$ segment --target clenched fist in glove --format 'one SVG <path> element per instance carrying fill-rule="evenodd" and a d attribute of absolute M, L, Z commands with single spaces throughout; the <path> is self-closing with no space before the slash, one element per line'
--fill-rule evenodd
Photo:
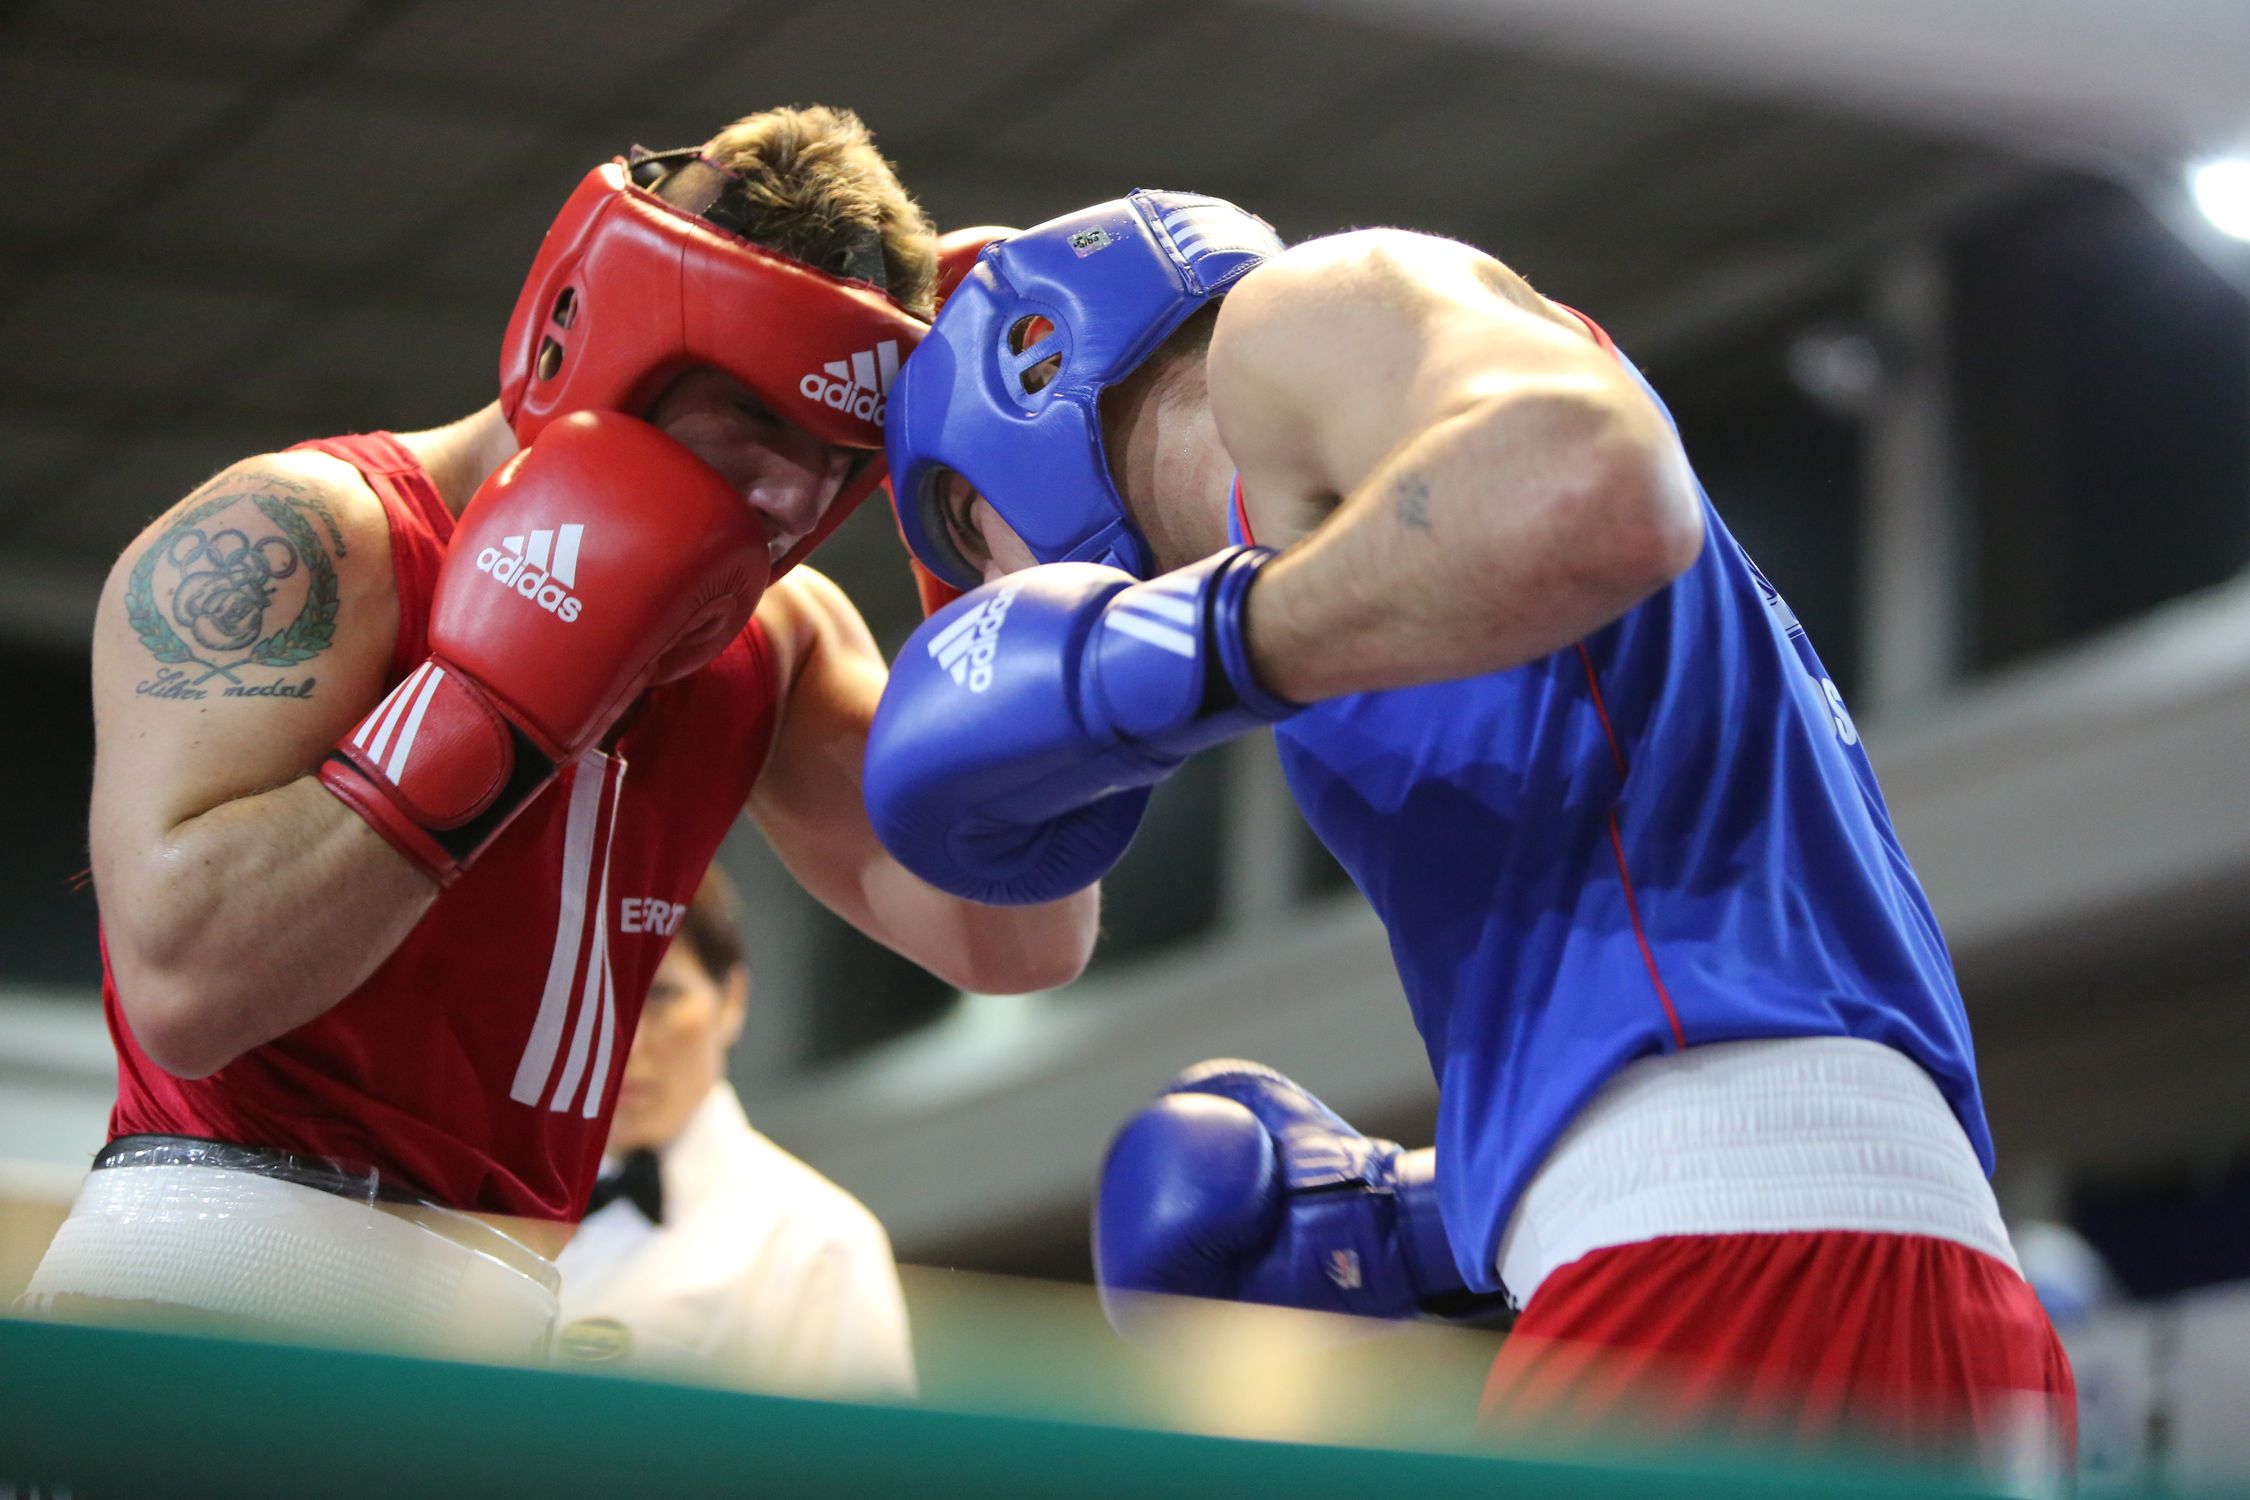
<path fill-rule="evenodd" d="M 1404 1151 L 1396 1142 L 1366 1138 L 1285 1076 L 1255 1063 L 1220 1059 L 1188 1069 L 1119 1131 L 1104 1162 L 1095 1211 L 1094 1248 L 1097 1280 L 1114 1322 L 1122 1311 L 1118 1294 L 1170 1293 L 1388 1318 L 1433 1311 L 1455 1316 L 1497 1309 L 1504 1299 L 1468 1293 L 1450 1252 L 1438 1210 L 1433 1150 Z"/>
<path fill-rule="evenodd" d="M 585 411 L 553 423 L 477 491 L 455 529 L 432 596 L 428 661 L 408 676 L 334 749 L 319 771 L 321 782 L 434 880 L 449 884 L 566 763 L 596 745 L 642 691 L 708 663 L 744 627 L 769 581 L 768 537 L 749 505 L 711 468 L 657 428 L 627 415 Z"/>
<path fill-rule="evenodd" d="M 1151 788 L 1196 751 L 1295 712 L 1298 707 L 1264 689 L 1253 671 L 1244 632 L 1245 602 L 1271 550 L 1239 546 L 1142 584 L 1114 567 L 1070 562 L 1032 567 L 971 591 L 927 620 L 900 652 L 871 728 L 863 783 L 874 831 L 902 865 L 942 891 L 995 905 L 1055 900 L 1097 882 L 1129 845 Z"/>

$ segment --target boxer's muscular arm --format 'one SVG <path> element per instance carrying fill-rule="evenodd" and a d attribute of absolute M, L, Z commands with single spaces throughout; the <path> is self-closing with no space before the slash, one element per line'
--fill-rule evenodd
<path fill-rule="evenodd" d="M 1300 245 L 1248 276 L 1222 305 L 1207 366 L 1212 410 L 1262 541 L 1300 515 L 1333 512 L 1268 569 L 1248 601 L 1248 635 L 1261 678 L 1276 691 L 1299 702 L 1503 670 L 1568 646 L 1613 620 L 1686 569 L 1702 544 L 1701 512 L 1679 443 L 1659 410 L 1608 352 L 1499 263 L 1462 244 L 1404 232 L 1375 229 Z"/>
<path fill-rule="evenodd" d="M 315 1018 L 366 978 L 427 909 L 437 891 L 360 818 L 307 774 L 380 696 L 398 622 L 387 526 L 380 504 L 350 467 L 320 454 L 290 453 L 257 457 L 226 470 L 151 525 L 120 557 L 102 594 L 93 646 L 96 759 L 89 840 L 108 952 L 126 1020 L 152 1061 L 181 1077 L 205 1076 L 250 1048 Z"/>
<path fill-rule="evenodd" d="M 887 675 L 881 654 L 854 606 L 832 582 L 801 566 L 770 588 L 758 609 L 785 691 L 774 745 L 749 802 L 749 811 L 783 861 L 805 888 L 857 928 L 961 988 L 984 993 L 1014 993 L 1060 986 L 1078 976 L 1091 952 L 1098 916 L 1098 886 L 1045 906 L 991 907 L 944 894 L 909 873 L 878 843 L 860 790 L 868 733 Z"/>

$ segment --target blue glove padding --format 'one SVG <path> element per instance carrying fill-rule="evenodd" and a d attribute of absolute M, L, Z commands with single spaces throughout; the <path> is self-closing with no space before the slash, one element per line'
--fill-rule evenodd
<path fill-rule="evenodd" d="M 1243 638 L 1243 603 L 1270 549 L 1236 548 L 1143 584 L 1118 569 L 1064 562 L 1034 567 L 973 591 L 925 621 L 899 655 L 870 730 L 863 789 L 873 826 L 885 847 L 914 874 L 950 893 L 993 904 L 1027 904 L 1057 899 L 1100 880 L 1128 846 L 1152 787 L 1195 751 L 1296 711 L 1256 683 Z"/>
<path fill-rule="evenodd" d="M 1119 1131 L 1105 1161 L 1095 1207 L 1095 1275 L 1114 1323 L 1125 1324 L 1120 1293 L 1154 1292 L 1200 1296 L 1400 1319 L 1424 1310 L 1469 1311 L 1499 1300 L 1470 1297 L 1453 1261 L 1437 1210 L 1433 1151 L 1404 1152 L 1395 1142 L 1365 1138 L 1285 1076 L 1255 1063 L 1220 1059 L 1189 1069 Z"/>

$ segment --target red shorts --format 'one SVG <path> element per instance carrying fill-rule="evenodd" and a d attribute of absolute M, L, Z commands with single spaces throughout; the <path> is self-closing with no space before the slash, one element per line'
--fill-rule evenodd
<path fill-rule="evenodd" d="M 1745 1441 L 1794 1454 L 1855 1447 L 1918 1463 L 1959 1464 L 2032 1486 L 2067 1481 L 2076 1471 L 2076 1392 L 2068 1360 L 2031 1288 L 2009 1265 L 1949 1240 L 1908 1234 L 1828 1231 L 1662 1238 L 1595 1251 L 1553 1272 L 1532 1296 L 1489 1374 L 1480 1423 L 1497 1436 L 1527 1440 L 1644 1438 L 1658 1442 Z"/>

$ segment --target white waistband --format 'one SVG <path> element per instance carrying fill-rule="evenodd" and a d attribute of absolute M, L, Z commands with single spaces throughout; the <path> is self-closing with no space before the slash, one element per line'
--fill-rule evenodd
<path fill-rule="evenodd" d="M 170 1164 L 96 1169 L 90 1173 L 25 1292 L 21 1306 L 33 1314 L 66 1312 L 70 1298 L 182 1308 L 330 1341 L 457 1358 L 523 1360 L 542 1356 L 555 1319 L 557 1277 L 551 1263 L 473 1217 L 435 1208 L 387 1209 L 259 1173 L 199 1165 Z"/>
<path fill-rule="evenodd" d="M 1967 1136 L 1926 1071 L 1896 1050 L 1854 1038 L 1792 1038 L 1708 1045 L 1634 1062 L 1611 1079 L 1557 1141 L 1519 1200 L 1500 1242 L 1497 1270 L 1513 1296 L 1526 1301 L 1552 1271 L 1597 1249 L 1668 1236 L 1839 1230 L 1924 1235 L 1947 1239 L 2016 1265 L 1997 1205 Z"/>

